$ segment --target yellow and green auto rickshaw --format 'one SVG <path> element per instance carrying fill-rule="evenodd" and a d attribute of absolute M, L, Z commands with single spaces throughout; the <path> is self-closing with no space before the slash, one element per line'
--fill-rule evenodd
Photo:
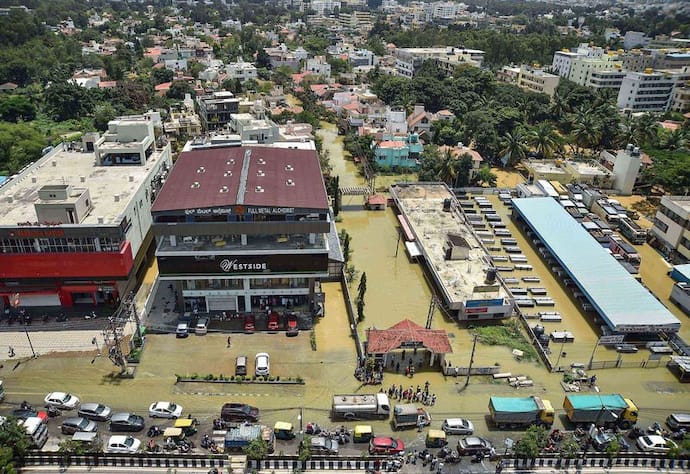
<path fill-rule="evenodd" d="M 425 441 L 425 446 L 428 448 L 441 448 L 447 444 L 446 434 L 443 430 L 430 429 L 427 434 Z"/>
<path fill-rule="evenodd" d="M 185 440 L 186 436 L 182 428 L 169 427 L 164 429 L 163 436 L 166 444 L 169 445 L 171 444 L 178 445 Z"/>
<path fill-rule="evenodd" d="M 181 418 L 176 420 L 175 419 L 174 428 L 180 428 L 186 436 L 191 436 L 197 433 L 197 419 L 193 418 Z"/>
<path fill-rule="evenodd" d="M 353 443 L 366 443 L 370 441 L 373 437 L 373 429 L 371 425 L 356 425 L 353 432 Z"/>
<path fill-rule="evenodd" d="M 285 440 L 291 440 L 296 436 L 294 432 L 292 423 L 277 421 L 274 426 L 274 434 L 276 439 Z"/>

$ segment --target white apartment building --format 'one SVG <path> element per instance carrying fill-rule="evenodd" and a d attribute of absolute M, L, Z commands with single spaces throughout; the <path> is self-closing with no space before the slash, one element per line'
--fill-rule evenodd
<path fill-rule="evenodd" d="M 640 112 L 667 111 L 673 103 L 674 91 L 676 84 L 681 84 L 690 79 L 688 68 L 678 71 L 654 71 L 650 69 L 643 72 L 629 72 L 623 80 L 618 96 L 617 103 L 617 108 L 627 110 L 633 113 Z"/>
<path fill-rule="evenodd" d="M 622 66 L 621 62 L 617 61 L 617 56 L 607 54 L 596 57 L 588 57 L 580 56 L 573 59 L 570 68 L 570 72 L 567 78 L 579 85 L 586 86 L 593 72 L 616 70 L 620 70 Z"/>
<path fill-rule="evenodd" d="M 440 48 L 399 48 L 395 51 L 396 59 L 396 71 L 398 75 L 410 78 L 414 76 L 415 70 L 421 67 L 422 63 L 427 60 L 432 59 L 436 60 L 440 67 L 447 72 L 452 72 L 459 65 L 464 64 L 468 64 L 479 67 L 483 61 L 484 57 L 484 51 L 470 49 L 450 47 L 444 47 Z"/>
<path fill-rule="evenodd" d="M 336 8 L 339 9 L 341 8 L 341 2 L 338 0 L 312 0 L 310 3 L 310 9 L 315 11 L 318 15 L 322 16 L 328 13 L 328 14 L 333 13 Z"/>
<path fill-rule="evenodd" d="M 626 75 L 625 70 L 615 69 L 613 70 L 607 70 L 599 71 L 595 70 L 591 72 L 585 86 L 595 89 L 610 89 L 619 90 Z"/>
<path fill-rule="evenodd" d="M 558 75 L 567 79 L 569 77 L 572 65 L 573 60 L 579 58 L 580 54 L 574 52 L 568 51 L 556 51 L 554 55 L 551 68 L 554 73 Z"/>
<path fill-rule="evenodd" d="M 432 3 L 424 3 L 424 10 L 427 16 L 427 21 L 440 20 L 453 20 L 457 17 L 458 13 L 461 9 L 462 5 L 454 2 L 436 2 Z"/>
<path fill-rule="evenodd" d="M 232 63 L 228 63 L 225 68 L 228 79 L 238 79 L 242 82 L 249 80 L 256 80 L 258 77 L 257 68 L 251 63 L 243 61 L 240 57 L 236 62 Z"/>

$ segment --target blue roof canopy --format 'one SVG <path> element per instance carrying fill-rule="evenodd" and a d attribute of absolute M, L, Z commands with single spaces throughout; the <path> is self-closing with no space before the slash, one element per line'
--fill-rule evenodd
<path fill-rule="evenodd" d="M 513 198 L 514 209 L 526 222 L 539 237 L 565 271 L 581 290 L 611 329 L 617 332 L 677 332 L 680 328 L 680 321 L 644 287 L 621 265 L 574 219 L 553 198 Z"/>

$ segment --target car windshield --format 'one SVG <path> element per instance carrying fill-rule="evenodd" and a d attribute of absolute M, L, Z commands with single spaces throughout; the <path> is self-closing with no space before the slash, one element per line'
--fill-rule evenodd
<path fill-rule="evenodd" d="M 89 421 L 85 419 L 80 419 L 77 425 L 80 429 L 83 429 L 87 427 L 89 423 Z"/>
<path fill-rule="evenodd" d="M 251 411 L 251 407 L 247 405 L 245 405 L 241 407 L 241 411 L 246 414 L 249 415 Z"/>
<path fill-rule="evenodd" d="M 64 403 L 68 402 L 71 398 L 71 395 L 69 394 L 64 394 L 64 397 L 60 400 Z"/>
<path fill-rule="evenodd" d="M 177 407 L 176 404 L 172 403 L 169 403 L 167 409 L 168 410 L 172 412 L 174 412 L 175 411 Z M 165 409 L 165 406 L 163 406 L 163 409 Z"/>
<path fill-rule="evenodd" d="M 137 420 L 137 416 L 132 414 L 126 420 L 126 422 L 133 424 L 135 424 Z"/>
<path fill-rule="evenodd" d="M 129 437 L 124 440 L 124 444 L 129 447 L 131 447 L 134 443 L 134 438 L 130 437 Z"/>
<path fill-rule="evenodd" d="M 96 405 L 93 409 L 92 411 L 97 414 L 98 414 L 102 413 L 105 409 L 106 407 L 103 405 Z"/>

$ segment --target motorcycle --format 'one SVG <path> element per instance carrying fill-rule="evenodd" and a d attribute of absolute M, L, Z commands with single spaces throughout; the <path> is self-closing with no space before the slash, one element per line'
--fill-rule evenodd
<path fill-rule="evenodd" d="M 51 418 L 57 417 L 62 415 L 62 411 L 57 408 L 51 405 L 47 405 L 46 408 L 48 416 Z"/>
<path fill-rule="evenodd" d="M 88 320 L 92 319 L 96 319 L 97 317 L 97 313 L 96 315 L 95 311 L 90 311 L 92 312 L 84 316 L 84 319 Z"/>
<path fill-rule="evenodd" d="M 474 463 L 481 463 L 483 460 L 485 456 L 483 453 L 479 452 L 478 452 L 472 457 L 471 462 Z"/>
<path fill-rule="evenodd" d="M 453 464 L 461 462 L 462 458 L 457 451 L 453 450 L 452 450 L 449 455 L 445 457 L 445 462 L 451 463 Z"/>
<path fill-rule="evenodd" d="M 310 435 L 316 435 L 321 434 L 323 430 L 321 429 L 317 423 L 307 423 L 305 431 L 305 434 Z"/>
<path fill-rule="evenodd" d="M 638 427 L 634 427 L 628 432 L 627 437 L 630 439 L 635 440 L 640 437 L 645 435 L 644 434 L 643 430 Z"/>
<path fill-rule="evenodd" d="M 148 452 L 157 453 L 161 451 L 162 451 L 162 447 L 158 444 L 156 443 L 154 439 L 150 439 L 148 443 L 147 444 L 146 451 Z"/>
<path fill-rule="evenodd" d="M 213 429 L 216 430 L 223 430 L 226 428 L 226 424 L 222 419 L 218 418 L 213 420 Z"/>
<path fill-rule="evenodd" d="M 150 438 L 154 438 L 164 433 L 163 432 L 163 431 L 159 426 L 153 425 L 148 429 L 147 436 Z"/>
<path fill-rule="evenodd" d="M 68 320 L 68 318 L 66 314 L 64 313 L 59 313 L 55 320 L 58 322 L 67 322 Z"/>
<path fill-rule="evenodd" d="M 437 454 L 437 457 L 441 459 L 445 459 L 446 458 L 451 454 L 452 450 L 451 448 L 446 445 L 441 448 Z"/>
<path fill-rule="evenodd" d="M 212 442 L 208 434 L 205 434 L 202 439 L 200 443 L 200 446 L 205 449 L 209 449 L 212 443 Z"/>
<path fill-rule="evenodd" d="M 28 402 L 25 400 L 21 402 L 20 407 L 23 410 L 33 410 L 33 406 Z"/>

